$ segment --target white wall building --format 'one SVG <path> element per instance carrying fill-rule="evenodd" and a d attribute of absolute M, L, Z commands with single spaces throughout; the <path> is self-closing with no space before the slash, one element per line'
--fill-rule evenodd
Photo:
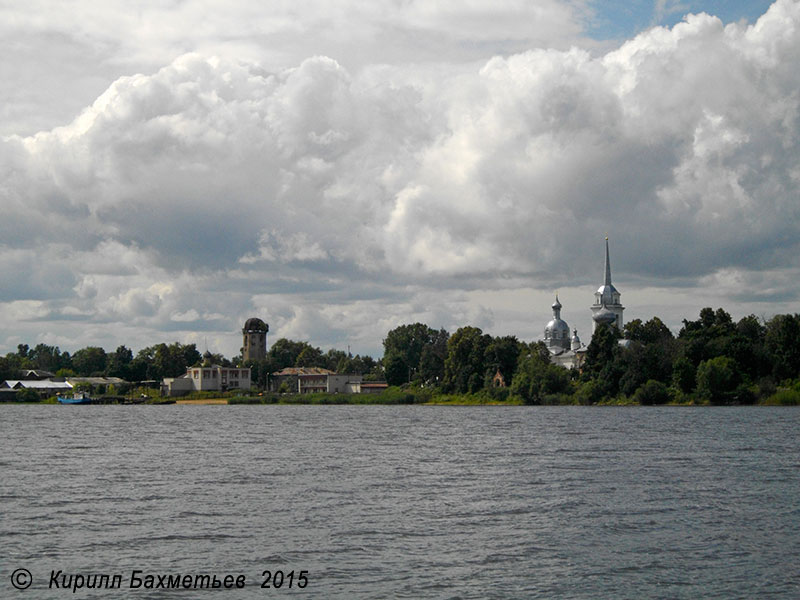
<path fill-rule="evenodd" d="M 207 350 L 204 356 L 204 365 L 196 367 L 190 367 L 183 376 L 175 378 L 164 378 L 161 387 L 161 393 L 165 396 L 178 396 L 193 392 L 206 391 L 214 391 L 249 390 L 251 386 L 251 372 L 250 368 L 234 367 L 225 367 L 210 364 L 210 354 Z"/>

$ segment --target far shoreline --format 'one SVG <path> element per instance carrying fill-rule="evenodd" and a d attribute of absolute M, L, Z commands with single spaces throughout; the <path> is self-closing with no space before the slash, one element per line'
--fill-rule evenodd
<path fill-rule="evenodd" d="M 526 406 L 531 407 L 564 406 L 605 407 L 650 407 L 654 406 L 669 407 L 727 407 L 731 408 L 749 406 L 774 407 L 796 407 L 796 404 L 788 404 L 763 402 L 750 404 L 719 404 L 692 402 L 671 402 L 653 405 L 645 405 L 630 401 L 614 401 L 589 404 L 564 403 L 558 404 L 526 404 L 520 401 L 503 401 L 461 397 L 438 400 L 433 399 L 423 402 L 389 402 L 375 397 L 372 402 L 365 398 L 351 398 L 338 395 L 326 398 L 313 397 L 309 398 L 296 396 L 289 398 L 273 401 L 260 397 L 246 397 L 226 398 L 220 397 L 176 399 L 170 402 L 127 403 L 121 402 L 116 403 L 102 402 L 74 406 L 166 406 L 170 405 L 191 406 L 421 406 L 444 407 L 479 407 L 483 406 L 502 407 Z M 39 402 L 21 402 L 7 401 L 0 404 L 17 406 L 42 405 L 69 406 L 46 400 Z"/>

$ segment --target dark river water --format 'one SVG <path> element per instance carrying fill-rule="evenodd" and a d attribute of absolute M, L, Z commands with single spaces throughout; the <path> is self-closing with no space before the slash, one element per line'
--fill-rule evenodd
<path fill-rule="evenodd" d="M 300 598 L 800 598 L 800 408 L 574 407 L 174 406 L 0 406 L 0 598 Z M 158 577 L 203 575 L 240 577 L 241 589 L 163 589 L 156 587 Z M 117 589 L 73 589 L 81 576 L 117 575 Z M 261 588 L 267 570 L 280 573 L 281 587 Z M 33 581 L 25 592 L 12 586 Z"/>

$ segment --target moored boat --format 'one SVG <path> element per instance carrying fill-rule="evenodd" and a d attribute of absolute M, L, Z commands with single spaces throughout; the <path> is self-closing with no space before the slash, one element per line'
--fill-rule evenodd
<path fill-rule="evenodd" d="M 57 399 L 60 404 L 91 404 L 93 400 L 89 395 L 84 392 L 77 392 L 71 397 L 67 397 L 57 396 Z"/>

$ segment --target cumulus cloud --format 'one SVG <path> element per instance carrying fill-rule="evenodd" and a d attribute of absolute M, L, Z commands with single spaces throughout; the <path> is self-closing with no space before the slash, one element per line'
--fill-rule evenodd
<path fill-rule="evenodd" d="M 385 332 L 403 321 L 422 320 L 437 328 L 473 324 L 534 339 L 550 305 L 497 311 L 472 293 L 481 290 L 551 289 L 587 285 L 587 305 L 600 270 L 602 236 L 611 235 L 616 278 L 649 288 L 717 285 L 739 304 L 798 299 L 784 274 L 798 270 L 799 116 L 800 3 L 778 0 L 756 24 L 728 23 L 701 13 L 671 28 L 653 28 L 603 54 L 580 48 L 541 47 L 473 61 L 351 66 L 328 56 L 311 56 L 286 69 L 271 69 L 262 62 L 200 52 L 185 54 L 154 72 L 118 78 L 70 123 L 30 135 L 9 135 L 0 142 L 0 193 L 6 218 L 0 221 L 0 314 L 31 323 L 89 323 L 91 328 L 119 324 L 118 332 L 167 332 L 190 339 L 205 329 L 218 335 L 229 355 L 238 352 L 237 327 L 252 313 L 272 321 L 271 333 L 342 347 L 350 339 L 375 353 Z M 445 4 L 404 3 L 386 18 L 399 27 L 439 32 L 458 15 L 448 32 L 459 39 L 496 40 L 505 24 L 530 9 L 532 22 L 573 18 L 572 7 L 509 2 L 485 31 L 478 26 L 486 10 L 479 2 L 457 11 Z M 530 325 L 525 331 L 508 331 L 504 322 L 522 323 L 530 313 Z M 531 41 L 525 26 L 511 27 L 512 38 Z M 20 319 L 20 302 L 38 302 Z"/>
<path fill-rule="evenodd" d="M 262 64 L 272 70 L 280 70 L 316 55 L 334 57 L 347 68 L 355 71 L 366 65 L 438 62 L 459 63 L 541 46 L 567 48 L 574 43 L 593 44 L 582 33 L 582 23 L 592 14 L 588 0 L 540 0 L 534 3 L 518 0 L 472 0 L 468 2 L 382 1 L 341 0 L 334 3 L 317 0 L 271 1 L 267 6 L 242 0 L 189 0 L 178 2 L 138 1 L 134 10 L 124 1 L 56 3 L 33 0 L 0 6 L 0 45 L 5 59 L 0 67 L 0 91 L 5 102 L 0 107 L 0 133 L 16 133 L 6 124 L 17 123 L 27 134 L 69 120 L 103 91 L 121 73 L 152 73 L 174 57 L 192 52 Z"/>

